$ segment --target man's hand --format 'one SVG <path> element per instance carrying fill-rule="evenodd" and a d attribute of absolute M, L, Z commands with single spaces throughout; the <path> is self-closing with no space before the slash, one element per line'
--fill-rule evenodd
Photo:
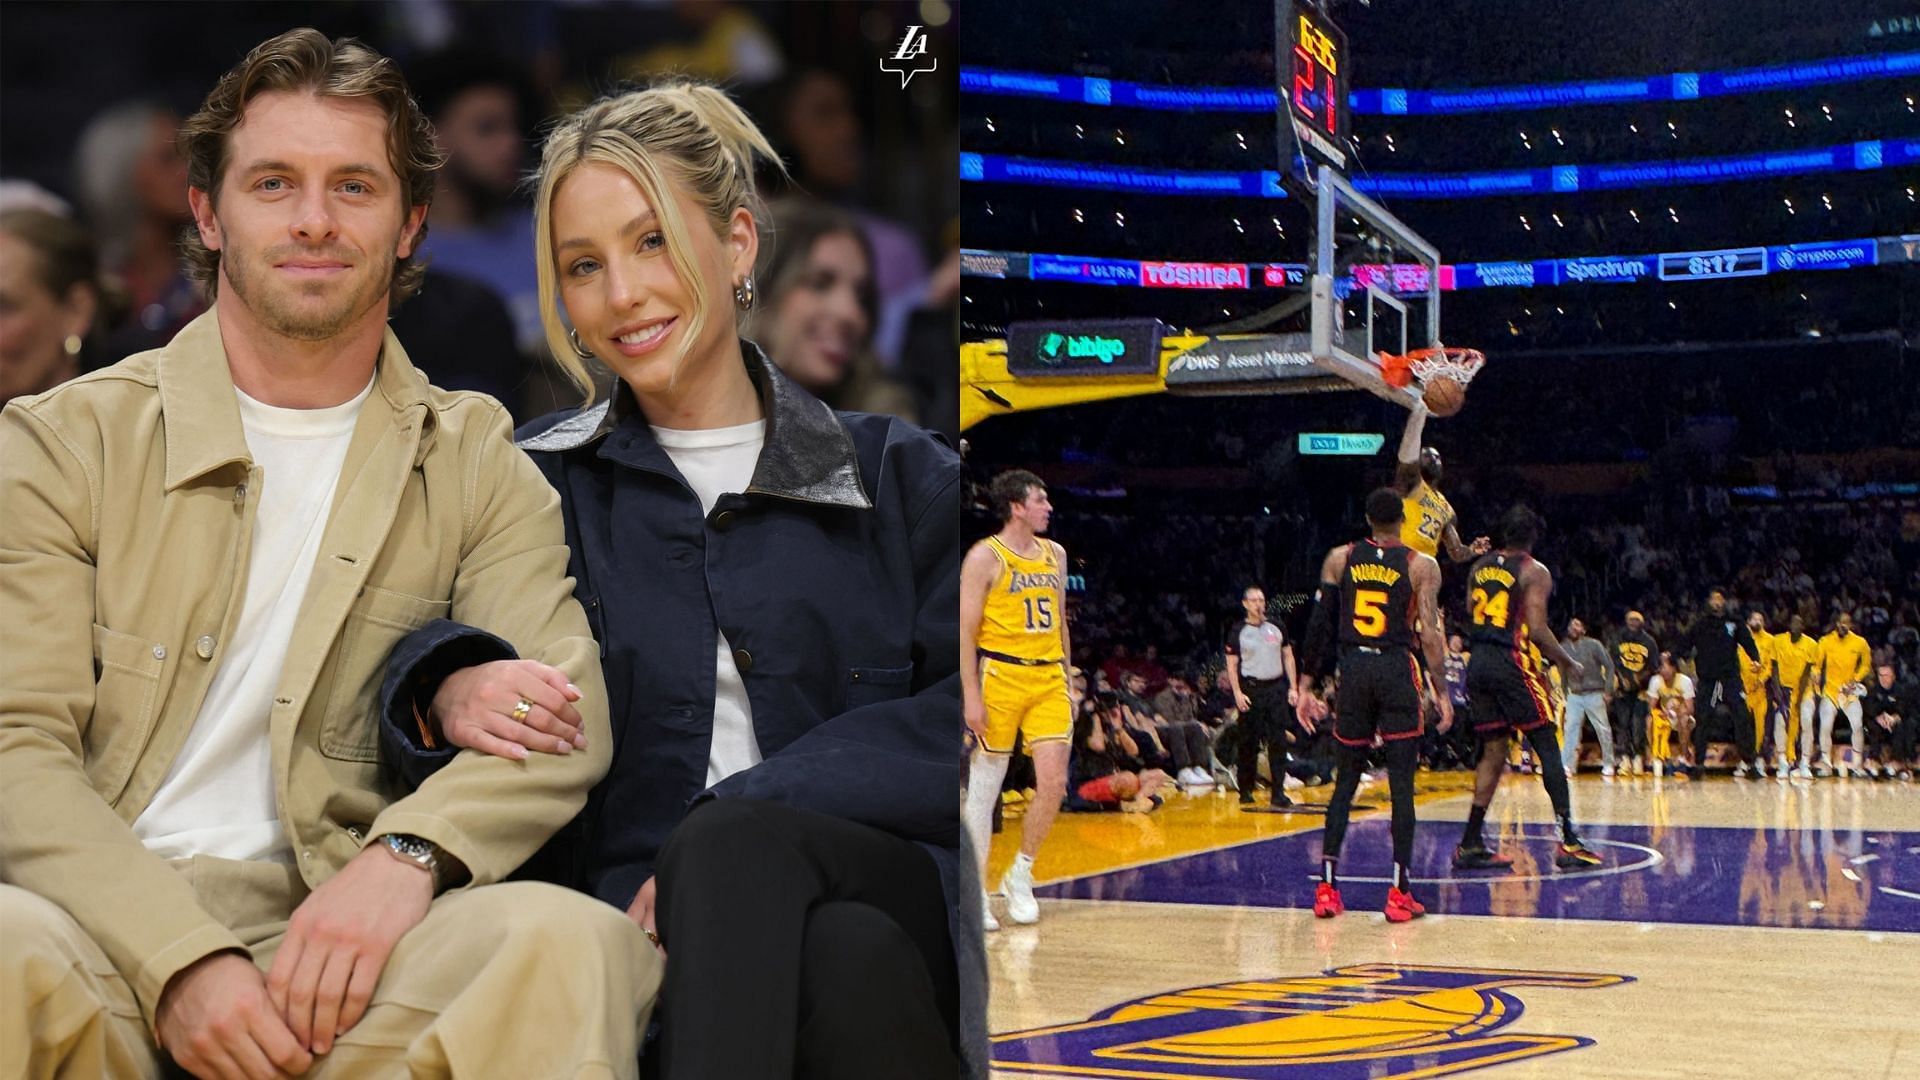
<path fill-rule="evenodd" d="M 1437 700 L 1440 716 L 1440 720 L 1437 726 L 1437 731 L 1442 734 L 1446 734 L 1453 724 L 1454 716 L 1450 699 L 1442 694 Z"/>
<path fill-rule="evenodd" d="M 1569 656 L 1567 667 L 1563 673 L 1566 680 L 1569 684 L 1582 676 L 1584 672 L 1584 665 Z"/>
<path fill-rule="evenodd" d="M 963 707 L 963 716 L 966 727 L 979 739 L 984 740 L 987 733 L 986 711 L 982 700 L 976 698 L 966 701 Z"/>
<path fill-rule="evenodd" d="M 462 669 L 444 679 L 435 694 L 431 709 L 440 729 L 451 744 L 515 760 L 525 760 L 530 750 L 564 755 L 586 746 L 582 719 L 572 704 L 582 696 L 560 669 L 532 660 L 495 661 Z M 515 720 L 514 713 L 522 700 L 531 705 L 524 719 Z"/>
<path fill-rule="evenodd" d="M 1470 550 L 1473 555 L 1478 556 L 1484 555 L 1490 551 L 1492 546 L 1489 537 L 1485 536 L 1475 537 L 1470 546 Z"/>
<path fill-rule="evenodd" d="M 370 845 L 296 908 L 265 984 L 273 1002 L 300 1043 L 319 1055 L 329 1052 L 337 1036 L 353 1027 L 362 1017 L 385 964 L 399 939 L 424 918 L 432 899 L 432 875 L 376 844 Z"/>
<path fill-rule="evenodd" d="M 284 1074 L 299 1075 L 312 1066 L 312 1056 L 292 1033 L 268 993 L 265 977 L 245 954 L 224 951 L 204 958 L 176 974 L 165 987 L 156 1010 L 157 1030 L 162 1048 L 183 1068 L 200 1078 L 246 1077 L 250 1080 L 275 1080 Z"/>
<path fill-rule="evenodd" d="M 664 958 L 666 951 L 659 941 L 655 921 L 655 910 L 657 890 L 655 877 L 650 876 L 641 887 L 627 910 L 628 917 L 639 926 Z"/>
<path fill-rule="evenodd" d="M 1240 712 L 1245 713 L 1250 709 L 1251 702 L 1249 697 L 1243 692 L 1237 690 L 1234 692 L 1235 698 L 1236 706 Z"/>
<path fill-rule="evenodd" d="M 1290 686 L 1288 692 L 1287 698 L 1289 706 L 1296 709 L 1300 706 L 1301 693 L 1296 686 Z"/>

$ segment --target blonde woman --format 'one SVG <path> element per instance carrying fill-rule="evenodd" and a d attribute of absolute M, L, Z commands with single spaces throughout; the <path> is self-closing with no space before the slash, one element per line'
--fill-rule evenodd
<path fill-rule="evenodd" d="M 570 571 L 601 645 L 613 720 L 614 766 L 569 834 L 533 870 L 624 908 L 668 956 L 658 1051 L 663 1077 L 932 1076 L 956 1073 L 959 990 L 952 918 L 957 867 L 960 713 L 957 690 L 958 457 L 931 435 L 890 417 L 833 411 L 786 376 L 737 326 L 755 308 L 764 211 L 753 182 L 755 156 L 772 156 L 759 130 L 722 92 L 677 83 L 603 99 L 562 121 L 545 142 L 536 195 L 536 256 L 547 341 L 585 389 L 600 365 L 615 376 L 610 397 L 527 426 L 520 441 L 559 493 L 571 549 Z M 461 748 L 514 758 L 582 746 L 566 680 L 476 628 L 441 623 L 415 634 L 395 655 L 386 708 L 389 755 L 415 783 Z"/>

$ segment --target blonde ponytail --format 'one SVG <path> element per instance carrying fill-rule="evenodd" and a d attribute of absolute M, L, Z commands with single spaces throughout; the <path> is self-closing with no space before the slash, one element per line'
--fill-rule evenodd
<path fill-rule="evenodd" d="M 673 193 L 685 193 L 700 207 L 713 234 L 724 237 L 735 209 L 745 208 L 762 222 L 767 214 L 753 177 L 756 156 L 783 168 L 766 136 L 726 93 L 710 85 L 681 80 L 598 100 L 562 120 L 548 135 L 536 179 L 535 257 L 543 330 L 553 357 L 591 400 L 593 381 L 586 362 L 574 350 L 559 315 L 558 281 L 551 231 L 551 205 L 559 183 L 577 167 L 590 162 L 613 165 L 631 176 L 656 212 L 672 268 L 691 294 L 693 310 L 680 338 L 682 353 L 700 336 L 715 304 L 693 259 L 688 222 L 681 215 Z M 722 310 L 733 311 L 731 297 L 722 297 Z"/>

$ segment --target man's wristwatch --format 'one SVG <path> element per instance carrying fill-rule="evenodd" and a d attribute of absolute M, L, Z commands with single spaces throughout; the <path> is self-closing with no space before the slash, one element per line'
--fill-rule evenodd
<path fill-rule="evenodd" d="M 382 836 L 381 841 L 394 856 L 425 869 L 430 875 L 433 891 L 437 895 L 445 885 L 446 865 L 440 849 L 434 843 L 413 835 L 388 833 Z"/>

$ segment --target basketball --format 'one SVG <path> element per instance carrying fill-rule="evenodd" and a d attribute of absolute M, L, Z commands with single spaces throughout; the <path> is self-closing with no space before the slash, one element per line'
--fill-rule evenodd
<path fill-rule="evenodd" d="M 1431 414 L 1438 417 L 1450 417 L 1456 415 L 1463 408 L 1466 395 L 1465 388 L 1453 378 L 1443 375 L 1437 375 L 1423 385 L 1423 398 Z"/>

